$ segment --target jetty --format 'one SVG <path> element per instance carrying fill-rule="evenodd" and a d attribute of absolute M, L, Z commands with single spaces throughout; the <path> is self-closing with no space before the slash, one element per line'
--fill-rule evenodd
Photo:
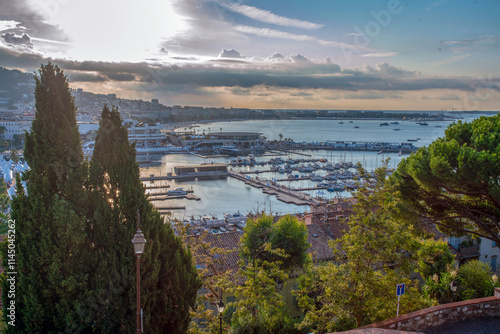
<path fill-rule="evenodd" d="M 300 206 L 305 205 L 311 206 L 316 206 L 324 204 L 324 200 L 316 198 L 307 194 L 302 193 L 282 186 L 276 185 L 274 182 L 266 180 L 261 180 L 253 179 L 240 173 L 236 172 L 230 171 L 229 176 L 244 182 L 245 183 L 256 188 L 261 188 L 264 193 L 271 195 L 275 195 L 277 199 L 283 202 Z"/>
<path fill-rule="evenodd" d="M 163 197 L 150 197 L 150 201 L 154 202 L 155 201 L 163 201 L 177 199 L 184 199 L 200 201 L 201 199 L 193 194 L 187 194 L 185 195 L 167 195 Z"/>

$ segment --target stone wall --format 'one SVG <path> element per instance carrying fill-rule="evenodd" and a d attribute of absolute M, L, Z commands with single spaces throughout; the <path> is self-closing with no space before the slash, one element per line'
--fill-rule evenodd
<path fill-rule="evenodd" d="M 495 296 L 459 302 L 440 305 L 407 314 L 380 322 L 371 324 L 358 329 L 376 328 L 380 328 L 396 330 L 413 331 L 424 331 L 429 328 L 438 326 L 446 323 L 450 323 L 462 320 L 484 317 L 493 317 L 500 316 L 500 289 L 495 287 Z"/>

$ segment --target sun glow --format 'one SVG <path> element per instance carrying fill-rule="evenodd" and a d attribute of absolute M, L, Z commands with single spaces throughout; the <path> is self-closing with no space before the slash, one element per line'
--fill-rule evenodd
<path fill-rule="evenodd" d="M 56 25 L 68 35 L 73 46 L 68 52 L 68 56 L 76 60 L 125 61 L 135 62 L 150 58 L 157 52 L 159 43 L 172 37 L 186 28 L 186 20 L 174 11 L 173 0 L 144 0 L 140 1 L 126 0 L 54 0 L 51 7 L 47 7 L 47 1 L 34 1 L 34 5 L 40 7 L 46 15 L 48 23 Z"/>

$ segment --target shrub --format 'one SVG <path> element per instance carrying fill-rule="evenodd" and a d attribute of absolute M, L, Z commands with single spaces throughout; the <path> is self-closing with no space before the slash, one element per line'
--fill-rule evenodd
<path fill-rule="evenodd" d="M 486 264 L 478 260 L 474 260 L 468 262 L 459 268 L 457 276 L 458 282 L 458 292 L 460 300 L 465 300 L 485 297 L 493 295 L 494 285 L 490 275 L 490 267 Z"/>

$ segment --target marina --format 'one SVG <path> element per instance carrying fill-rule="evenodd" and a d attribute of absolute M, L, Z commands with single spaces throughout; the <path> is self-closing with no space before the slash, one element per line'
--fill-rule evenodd
<path fill-rule="evenodd" d="M 383 161 L 390 158 L 388 166 L 393 169 L 411 152 L 402 150 L 397 147 L 390 151 L 382 150 L 363 150 L 353 144 L 366 148 L 368 143 L 378 143 L 411 144 L 416 147 L 424 146 L 443 135 L 447 126 L 452 121 L 440 121 L 442 128 L 431 126 L 421 126 L 414 122 L 398 120 L 398 124 L 379 127 L 380 121 L 372 120 L 355 120 L 350 125 L 346 119 L 343 125 L 333 120 L 304 120 L 256 121 L 223 122 L 202 124 L 195 128 L 198 133 L 210 132 L 209 128 L 222 128 L 223 132 L 245 132 L 262 133 L 268 143 L 272 143 L 272 148 L 253 153 L 242 153 L 237 156 L 217 155 L 198 152 L 179 154 L 151 155 L 147 158 L 152 163 L 141 165 L 141 178 L 148 186 L 155 187 L 159 182 L 167 184 L 173 189 L 180 187 L 193 190 L 199 201 L 195 201 L 184 198 L 172 198 L 154 203 L 159 207 L 174 206 L 184 206 L 184 209 L 173 209 L 170 214 L 179 218 L 210 214 L 219 217 L 225 213 L 238 210 L 244 214 L 263 211 L 282 214 L 307 212 L 312 204 L 350 197 L 357 181 L 355 165 L 359 163 L 369 172 L 382 165 Z M 227 175 L 219 177 L 212 176 L 195 178 L 185 175 L 176 175 L 174 169 L 183 166 L 198 166 L 207 164 L 222 164 L 227 166 Z M 335 165 L 350 164 L 351 168 L 343 169 L 335 169 Z M 360 131 L 356 131 L 352 126 L 360 126 Z M 469 118 L 475 118 L 479 115 L 470 115 Z M 348 171 L 351 175 L 339 173 Z M 397 127 L 401 131 L 392 131 Z M 250 182 L 247 178 L 256 179 Z M 340 148 L 342 142 L 345 146 Z"/>

